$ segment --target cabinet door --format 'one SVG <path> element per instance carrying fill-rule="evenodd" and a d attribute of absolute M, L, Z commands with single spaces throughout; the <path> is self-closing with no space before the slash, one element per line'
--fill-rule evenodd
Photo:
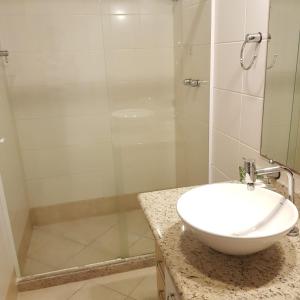
<path fill-rule="evenodd" d="M 167 268 L 165 268 L 165 300 L 180 300 L 181 298 L 178 293 L 172 280 L 168 272 Z"/>

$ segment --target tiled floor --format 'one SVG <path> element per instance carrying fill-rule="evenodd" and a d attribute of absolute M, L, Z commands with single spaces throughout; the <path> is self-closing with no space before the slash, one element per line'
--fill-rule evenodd
<path fill-rule="evenodd" d="M 126 212 L 102 216 L 86 218 L 78 220 L 35 227 L 33 231 L 31 242 L 23 272 L 23 275 L 28 275 L 41 273 L 78 266 L 110 260 L 118 258 L 123 258 L 146 254 L 154 252 L 154 242 L 151 232 L 144 215 L 141 210 L 133 210 Z"/>
<path fill-rule="evenodd" d="M 18 300 L 96 300 L 157 300 L 157 294 L 156 281 L 155 268 L 148 268 L 139 270 L 102 277 L 85 281 L 77 282 L 49 288 L 33 291 L 23 292 L 19 294 Z"/>

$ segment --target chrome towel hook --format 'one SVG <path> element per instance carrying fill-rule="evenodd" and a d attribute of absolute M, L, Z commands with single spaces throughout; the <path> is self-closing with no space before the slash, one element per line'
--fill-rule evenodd
<path fill-rule="evenodd" d="M 241 48 L 240 55 L 240 61 L 241 67 L 245 70 L 249 70 L 254 64 L 257 58 L 257 53 L 258 47 L 262 40 L 262 33 L 260 32 L 252 34 L 246 34 L 245 39 Z M 244 52 L 245 48 L 248 43 L 256 43 L 256 48 L 255 46 L 254 54 L 248 66 L 245 65 L 244 58 Z"/>

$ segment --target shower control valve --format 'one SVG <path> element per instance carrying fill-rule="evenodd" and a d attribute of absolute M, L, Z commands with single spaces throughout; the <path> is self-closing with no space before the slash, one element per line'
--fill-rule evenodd
<path fill-rule="evenodd" d="M 191 85 L 191 82 L 194 80 L 190 79 L 184 79 L 183 82 L 183 84 L 189 86 L 187 85 Z"/>

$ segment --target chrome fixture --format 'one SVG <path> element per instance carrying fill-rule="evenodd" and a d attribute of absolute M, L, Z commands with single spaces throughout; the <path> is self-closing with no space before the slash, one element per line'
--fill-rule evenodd
<path fill-rule="evenodd" d="M 262 40 L 262 33 L 258 32 L 259 33 L 250 34 L 246 34 L 245 39 L 241 48 L 240 55 L 240 62 L 241 66 L 244 70 L 248 70 L 251 69 L 255 62 L 257 58 L 257 55 L 258 47 Z M 244 60 L 244 52 L 245 48 L 248 43 L 256 43 L 256 48 L 255 46 L 254 54 L 249 64 L 249 65 L 246 66 Z"/>
<path fill-rule="evenodd" d="M 200 80 L 192 80 L 191 85 L 193 87 L 199 87 L 203 84 L 208 83 L 208 81 Z"/>
<path fill-rule="evenodd" d="M 195 87 L 199 87 L 203 84 L 209 83 L 207 82 L 209 81 L 202 80 L 186 79 L 184 79 L 183 84 L 187 86 Z"/>
<path fill-rule="evenodd" d="M 294 177 L 293 173 L 288 167 L 276 164 L 275 166 L 263 168 L 261 169 L 256 169 L 256 167 L 255 160 L 248 159 L 244 159 L 245 181 L 249 190 L 253 190 L 255 188 L 255 184 L 257 176 L 262 175 L 274 175 L 281 174 L 282 171 L 286 171 L 286 172 L 288 179 L 288 199 L 294 204 L 295 204 L 294 197 Z M 289 233 L 288 235 L 293 236 L 297 236 L 299 235 L 299 231 L 298 227 L 295 226 Z M 273 163 L 272 159 L 268 162 Z"/>
<path fill-rule="evenodd" d="M 5 61 L 8 62 L 8 60 L 9 52 L 6 50 L 0 50 L 0 57 L 5 57 Z"/>
<path fill-rule="evenodd" d="M 184 85 L 190 85 L 192 80 L 193 79 L 184 79 L 183 82 Z"/>

